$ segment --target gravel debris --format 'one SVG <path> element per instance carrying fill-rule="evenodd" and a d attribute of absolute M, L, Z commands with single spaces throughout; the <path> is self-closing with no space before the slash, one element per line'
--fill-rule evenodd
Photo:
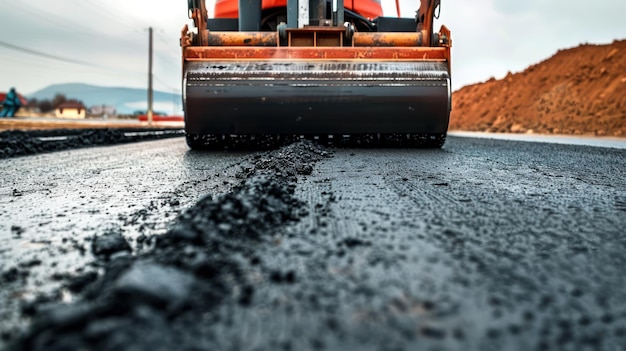
<path fill-rule="evenodd" d="M 221 303 L 249 304 L 254 298 L 255 290 L 250 271 L 262 273 L 256 251 L 265 246 L 272 246 L 281 235 L 283 226 L 299 220 L 303 203 L 293 196 L 297 177 L 312 173 L 314 162 L 330 156 L 330 152 L 310 142 L 302 141 L 277 150 L 264 153 L 254 159 L 251 166 L 244 166 L 237 176 L 243 180 L 232 192 L 216 198 L 204 197 L 178 217 L 167 232 L 144 240 L 155 244 L 150 248 L 134 255 L 118 255 L 131 249 L 120 229 L 111 229 L 92 239 L 92 249 L 97 265 L 103 267 L 103 273 L 96 278 L 91 273 L 68 282 L 79 293 L 71 304 L 43 298 L 29 306 L 28 312 L 34 315 L 31 329 L 12 343 L 11 350 L 93 349 L 101 350 L 138 349 L 145 350 L 200 349 L 209 336 L 205 331 L 206 325 L 198 327 L 198 321 L 205 320 Z M 292 270 L 267 272 L 269 282 L 276 284 L 295 284 L 298 275 Z M 6 279 L 14 279 L 17 273 L 10 271 L 5 273 Z"/>

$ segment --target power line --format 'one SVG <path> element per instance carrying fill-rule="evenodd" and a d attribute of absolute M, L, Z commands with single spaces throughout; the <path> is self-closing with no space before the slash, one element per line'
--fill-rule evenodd
<path fill-rule="evenodd" d="M 0 46 L 29 54 L 52 59 L 64 62 L 82 65 L 99 68 L 104 68 L 99 66 L 98 66 L 91 63 L 72 59 L 67 58 L 59 56 L 49 54 L 38 51 L 33 50 L 15 45 L 8 43 L 0 41 Z"/>
<path fill-rule="evenodd" d="M 141 75 L 137 72 L 132 72 L 120 70 L 116 68 L 108 67 L 99 65 L 84 61 L 72 59 L 55 55 L 50 54 L 43 52 L 30 49 L 0 41 L 0 47 L 4 47 L 13 50 L 36 56 L 54 60 L 69 64 L 79 65 L 91 68 L 95 68 L 109 72 L 109 74 L 113 73 L 113 74 L 122 76 L 126 77 L 130 74 L 136 75 L 138 77 Z"/>
<path fill-rule="evenodd" d="M 78 65 L 89 68 L 94 68 L 107 71 L 114 74 L 118 72 L 127 77 L 128 73 L 123 73 L 119 69 L 100 65 L 93 62 L 52 54 L 42 51 L 34 50 L 24 46 L 17 45 L 4 41 L 0 41 L 0 46 L 11 50 L 34 56 L 48 59 L 67 64 Z M 98 12 L 114 19 L 120 24 L 129 28 L 136 28 L 134 26 L 118 16 L 108 9 L 92 0 L 87 1 L 83 5 L 92 9 L 92 12 Z M 44 20 L 53 25 L 68 30 L 72 30 L 72 33 L 83 33 L 86 31 L 74 31 L 71 26 L 67 26 L 67 22 L 61 21 L 58 15 L 45 16 L 41 13 L 35 11 L 31 8 L 25 9 L 30 12 L 31 16 L 37 17 L 38 20 Z M 179 68 L 180 64 L 174 62 L 173 58 L 168 57 L 168 55 L 156 52 L 161 62 L 172 68 Z M 167 33 L 161 29 L 157 36 L 160 42 L 171 48 L 176 41 L 171 40 Z M 181 90 L 177 89 L 157 78 L 160 84 L 170 90 Z M 139 76 L 139 73 L 132 71 L 133 75 Z M 91 27 L 83 27 L 93 31 Z M 25 61 L 29 58 L 23 58 Z M 37 63 L 43 63 L 43 60 Z"/>
<path fill-rule="evenodd" d="M 138 26 L 133 22 L 126 21 L 120 14 L 115 12 L 111 11 L 109 7 L 102 4 L 93 0 L 88 0 L 82 4 L 86 5 L 90 5 L 96 8 L 98 8 L 97 13 L 104 13 L 112 19 L 121 24 L 133 30 L 137 30 Z"/>
<path fill-rule="evenodd" d="M 168 56 L 164 55 L 161 53 L 157 51 L 154 52 L 161 62 L 166 63 L 169 67 L 179 69 L 180 71 L 182 62 L 173 63 L 175 62 Z"/>
<path fill-rule="evenodd" d="M 162 29 L 158 29 L 160 30 L 155 32 L 155 33 L 158 39 L 169 48 L 170 48 L 174 45 L 179 46 L 179 42 L 180 38 L 174 41 L 168 41 L 168 39 L 172 39 L 173 37 Z"/>
<path fill-rule="evenodd" d="M 175 93 L 180 93 L 181 89 L 182 88 L 175 88 L 170 85 L 166 83 L 160 79 L 158 77 L 154 76 L 155 81 L 159 83 L 162 86 L 168 89 L 169 90 L 177 92 Z"/>
<path fill-rule="evenodd" d="M 92 26 L 85 25 L 84 21 L 75 20 L 77 16 L 60 15 L 51 9 L 50 4 L 46 2 L 37 6 L 33 6 L 29 4 L 23 4 L 18 1 L 11 4 L 21 8 L 15 16 L 20 16 L 27 15 L 25 19 L 37 22 L 37 27 L 41 26 L 56 30 L 60 29 L 72 36 L 80 36 L 86 38 L 90 38 L 93 36 L 88 33 L 97 33 Z M 15 35 L 19 37 L 21 33 L 16 31 Z M 43 23 L 45 22 L 49 25 L 47 26 Z"/>

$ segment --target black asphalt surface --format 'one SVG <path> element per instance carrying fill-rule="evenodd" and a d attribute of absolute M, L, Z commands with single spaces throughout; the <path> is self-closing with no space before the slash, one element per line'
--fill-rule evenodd
<path fill-rule="evenodd" d="M 175 137 L 183 135 L 182 129 L 166 128 L 167 129 L 149 128 L 84 128 L 78 129 L 22 130 L 10 130 L 0 132 L 0 159 L 73 149 L 103 145 L 110 145 Z"/>
<path fill-rule="evenodd" d="M 0 249 L 2 346 L 11 350 L 51 350 L 74 349 L 119 350 L 626 350 L 626 254 L 626 150 L 619 149 L 450 137 L 442 150 L 398 149 L 331 149 L 302 141 L 270 152 L 189 152 L 182 138 L 5 159 L 0 168 Z"/>

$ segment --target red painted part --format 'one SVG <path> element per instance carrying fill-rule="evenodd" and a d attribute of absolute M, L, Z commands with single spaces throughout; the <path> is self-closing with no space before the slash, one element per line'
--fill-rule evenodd
<path fill-rule="evenodd" d="M 184 56 L 186 62 L 196 61 L 219 60 L 258 60 L 262 59 L 285 60 L 347 60 L 351 61 L 358 60 L 364 61 L 371 60 L 416 61 L 450 61 L 450 47 L 444 47 L 327 47 L 219 47 L 200 46 L 196 47 L 185 47 Z"/>
<path fill-rule="evenodd" d="M 18 92 L 18 96 L 20 100 L 20 102 L 22 106 L 26 106 L 28 102 L 26 98 L 20 94 Z M 0 92 L 0 104 L 1 104 L 5 101 L 7 93 L 4 93 Z"/>
<path fill-rule="evenodd" d="M 59 105 L 57 108 L 62 109 L 86 109 L 86 108 L 83 104 L 78 102 L 74 102 L 70 101 L 71 102 L 66 102 Z"/>
<path fill-rule="evenodd" d="M 184 122 L 184 117 L 182 116 L 171 116 L 157 115 L 153 115 L 153 122 Z M 138 115 L 138 120 L 142 122 L 146 122 L 149 120 L 148 119 L 147 115 Z"/>
<path fill-rule="evenodd" d="M 346 9 L 351 10 L 365 17 L 372 19 L 383 15 L 382 7 L 379 0 L 345 0 L 344 5 Z M 238 0 L 216 0 L 215 7 L 215 18 L 238 18 Z M 262 6 L 263 10 L 274 8 L 285 7 L 287 6 L 287 0 L 262 0 Z"/>

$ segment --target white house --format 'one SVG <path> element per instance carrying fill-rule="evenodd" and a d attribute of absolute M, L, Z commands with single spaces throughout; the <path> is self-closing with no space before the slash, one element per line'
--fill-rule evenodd
<path fill-rule="evenodd" d="M 96 117 L 101 117 L 106 118 L 112 116 L 116 116 L 116 107 L 111 105 L 95 105 L 90 107 L 89 106 L 87 113 L 89 116 Z"/>
<path fill-rule="evenodd" d="M 65 102 L 57 107 L 55 113 L 56 117 L 59 118 L 82 119 L 86 117 L 86 109 L 84 105 L 80 103 L 76 102 Z"/>

